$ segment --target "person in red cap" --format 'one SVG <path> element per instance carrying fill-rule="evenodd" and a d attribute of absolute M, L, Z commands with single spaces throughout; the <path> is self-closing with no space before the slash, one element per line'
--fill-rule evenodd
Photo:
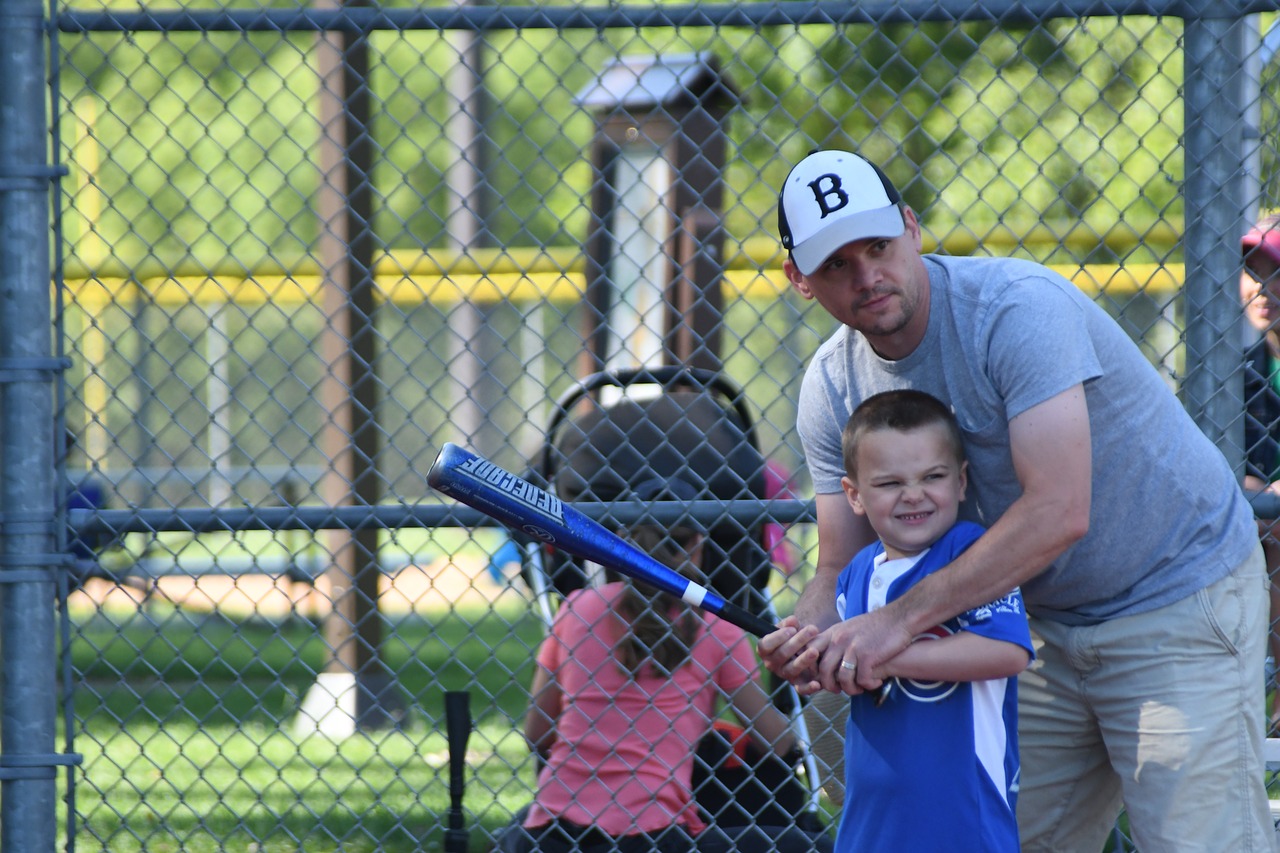
<path fill-rule="evenodd" d="M 1270 215 L 1259 220 L 1242 238 L 1243 267 L 1239 280 L 1240 296 L 1247 322 L 1259 337 L 1245 353 L 1244 395 L 1246 414 L 1245 429 L 1246 471 L 1243 484 L 1247 490 L 1280 493 L 1280 215 Z M 1278 519 L 1259 519 L 1259 529 L 1271 582 L 1269 649 L 1273 665 L 1268 668 L 1268 682 L 1276 681 L 1276 663 L 1280 661 L 1280 630 L 1276 627 L 1280 614 L 1280 585 L 1276 581 L 1280 567 L 1280 523 Z M 1280 696 L 1279 692 L 1273 700 L 1269 729 L 1273 737 L 1280 728 Z"/>

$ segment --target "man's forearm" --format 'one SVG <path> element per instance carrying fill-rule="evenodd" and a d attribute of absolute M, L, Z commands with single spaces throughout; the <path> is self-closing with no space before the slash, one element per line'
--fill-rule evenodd
<path fill-rule="evenodd" d="M 795 616 L 801 625 L 814 625 L 823 631 L 838 620 L 835 605 L 836 590 L 839 572 L 819 566 L 802 591 L 795 608 Z"/>
<path fill-rule="evenodd" d="M 970 548 L 939 572 L 935 572 L 885 608 L 899 625 L 915 635 L 960 613 L 995 600 L 1039 574 L 1089 531 L 1092 475 L 1088 411 L 1082 386 L 1074 386 L 1010 420 L 1010 444 L 1012 460 L 1023 492 Z"/>
<path fill-rule="evenodd" d="M 935 572 L 885 608 L 912 634 L 917 634 L 954 616 L 1002 597 L 1040 573 L 1087 530 L 1087 519 L 1068 524 L 1067 517 L 1023 502 L 1015 502 L 1008 512 L 967 550 L 941 571 Z"/>
<path fill-rule="evenodd" d="M 836 623 L 835 599 L 839 576 L 844 568 L 863 547 L 875 541 L 875 534 L 864 516 L 856 515 L 843 492 L 816 495 L 817 530 L 819 543 L 814 576 L 806 585 L 796 607 L 795 614 L 801 625 L 814 625 L 822 631 Z"/>

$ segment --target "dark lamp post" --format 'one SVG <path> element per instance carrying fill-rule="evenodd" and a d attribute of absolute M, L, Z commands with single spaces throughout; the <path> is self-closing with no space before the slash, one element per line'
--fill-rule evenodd
<path fill-rule="evenodd" d="M 622 57 L 608 64 L 594 82 L 578 94 L 577 103 L 594 114 L 597 127 L 590 154 L 593 171 L 590 224 L 587 242 L 584 372 L 661 364 L 678 364 L 719 370 L 722 313 L 723 233 L 720 216 L 725 148 L 724 123 L 728 111 L 739 102 L 736 91 L 721 76 L 716 58 L 710 53 Z"/>

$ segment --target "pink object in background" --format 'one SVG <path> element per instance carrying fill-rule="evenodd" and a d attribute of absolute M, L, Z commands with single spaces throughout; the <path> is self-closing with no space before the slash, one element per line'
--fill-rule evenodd
<path fill-rule="evenodd" d="M 786 526 L 773 522 L 764 524 L 762 535 L 763 544 L 776 567 L 787 577 L 794 573 L 799 565 L 795 550 L 786 540 Z M 764 495 L 766 500 L 777 499 L 797 499 L 792 487 L 792 475 L 783 464 L 771 460 L 765 462 L 764 473 Z"/>

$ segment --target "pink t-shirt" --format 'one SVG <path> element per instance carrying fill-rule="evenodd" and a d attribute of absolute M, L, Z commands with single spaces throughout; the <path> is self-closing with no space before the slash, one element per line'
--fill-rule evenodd
<path fill-rule="evenodd" d="M 538 663 L 551 672 L 564 696 L 555 728 L 556 738 L 538 781 L 538 790 L 524 825 L 537 828 L 558 817 L 617 836 L 655 831 L 679 822 L 695 833 L 706 827 L 692 804 L 691 784 L 693 757 L 699 740 L 711 729 L 718 691 L 732 692 L 756 676 L 757 659 L 743 630 L 706 613 L 689 661 L 669 677 L 646 665 L 634 681 L 620 666 L 615 653 L 626 627 L 613 608 L 622 593 L 622 583 L 572 592 L 561 607 L 538 655 Z"/>

